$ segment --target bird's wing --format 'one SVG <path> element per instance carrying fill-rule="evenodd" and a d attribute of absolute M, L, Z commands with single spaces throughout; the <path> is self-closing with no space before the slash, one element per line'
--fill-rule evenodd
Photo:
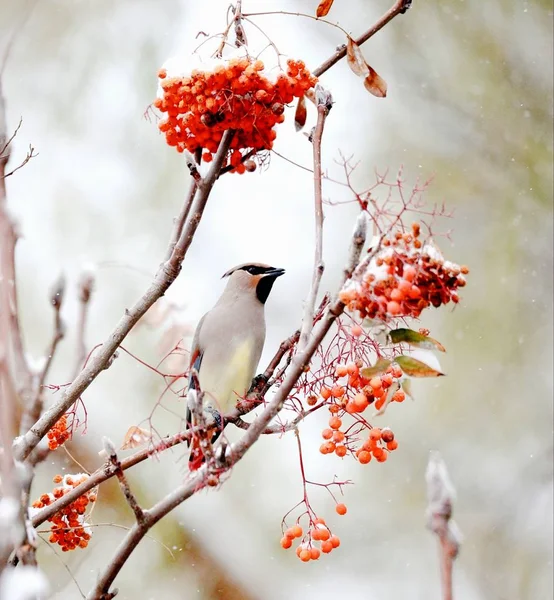
<path fill-rule="evenodd" d="M 199 322 L 196 329 L 191 346 L 190 368 L 191 372 L 194 369 L 198 374 L 203 356 L 203 351 L 200 346 L 199 341 L 201 328 L 206 317 L 206 315 L 204 315 Z M 186 425 L 187 429 L 192 427 L 192 414 L 187 402 L 186 415 Z M 193 380 L 189 375 L 188 390 L 193 386 Z M 186 445 L 190 445 L 188 440 Z"/>

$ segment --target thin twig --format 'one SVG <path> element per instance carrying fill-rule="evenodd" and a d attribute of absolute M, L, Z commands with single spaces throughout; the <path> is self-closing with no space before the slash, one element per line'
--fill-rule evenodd
<path fill-rule="evenodd" d="M 95 281 L 93 272 L 89 269 L 83 269 L 78 283 L 79 299 L 79 310 L 77 326 L 77 332 L 76 351 L 77 357 L 75 363 L 73 374 L 74 380 L 83 367 L 87 357 L 86 332 L 86 327 L 89 313 L 90 301 L 94 288 Z"/>
<path fill-rule="evenodd" d="M 326 118 L 332 105 L 332 99 L 330 94 L 319 85 L 316 88 L 317 106 L 318 116 L 312 143 L 313 144 L 314 180 L 315 222 L 315 249 L 311 288 L 305 304 L 299 343 L 299 351 L 306 346 L 312 327 L 314 310 L 321 279 L 325 268 L 323 260 L 323 226 L 324 216 L 323 211 L 322 188 L 321 147 L 323 132 Z"/>
<path fill-rule="evenodd" d="M 115 470 L 115 474 L 119 482 L 120 487 L 125 497 L 127 502 L 134 513 L 137 521 L 139 523 L 144 521 L 144 513 L 133 493 L 129 485 L 122 468 L 114 445 L 108 438 L 104 437 L 103 439 L 104 447 L 109 458 L 111 464 Z"/>
<path fill-rule="evenodd" d="M 18 460 L 24 460 L 61 416 L 65 412 L 74 404 L 102 371 L 109 366 L 110 360 L 119 346 L 131 330 L 146 312 L 166 291 L 175 280 L 179 272 L 184 258 L 200 222 L 209 196 L 226 156 L 234 134 L 234 130 L 227 130 L 223 135 L 220 144 L 209 171 L 199 186 L 192 208 L 192 212 L 172 252 L 170 259 L 162 264 L 148 289 L 131 309 L 127 309 L 113 331 L 57 402 L 48 409 L 29 431 L 14 442 L 14 454 Z"/>

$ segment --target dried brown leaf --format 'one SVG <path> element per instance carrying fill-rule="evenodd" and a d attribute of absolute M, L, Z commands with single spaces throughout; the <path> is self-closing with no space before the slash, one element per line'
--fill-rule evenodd
<path fill-rule="evenodd" d="M 347 38 L 347 62 L 351 70 L 358 76 L 365 78 L 370 73 L 369 68 L 357 43 L 349 36 Z"/>
<path fill-rule="evenodd" d="M 316 10 L 316 16 L 319 18 L 325 17 L 329 12 L 333 4 L 334 0 L 321 0 Z"/>
<path fill-rule="evenodd" d="M 300 131 L 304 126 L 306 122 L 307 116 L 307 111 L 305 97 L 301 96 L 298 101 L 296 109 L 294 118 L 295 126 L 296 131 Z"/>
<path fill-rule="evenodd" d="M 381 98 L 386 97 L 387 91 L 387 84 L 385 80 L 377 74 L 375 70 L 368 65 L 369 73 L 364 80 L 364 87 L 373 95 Z"/>
<path fill-rule="evenodd" d="M 124 438 L 124 442 L 120 449 L 133 449 L 139 446 L 143 445 L 149 441 L 152 437 L 150 432 L 144 429 L 137 426 L 131 426 L 127 431 Z"/>

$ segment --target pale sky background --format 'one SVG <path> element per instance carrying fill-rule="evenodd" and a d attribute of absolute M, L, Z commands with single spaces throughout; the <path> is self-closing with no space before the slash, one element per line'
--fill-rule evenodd
<path fill-rule="evenodd" d="M 245 458 L 220 490 L 200 493 L 155 527 L 117 578 L 120 599 L 316 599 L 423 600 L 440 597 L 436 540 L 425 528 L 424 472 L 430 449 L 442 452 L 458 492 L 454 517 L 466 537 L 455 570 L 456 600 L 526 600 L 552 597 L 552 5 L 546 1 L 456 0 L 446 4 L 414 1 L 414 6 L 362 47 L 367 60 L 388 82 L 388 98 L 374 99 L 342 62 L 321 78 L 336 100 L 325 129 L 323 161 L 331 176 L 340 177 L 339 152 L 360 162 L 352 180 L 360 191 L 372 184 L 374 169 L 395 171 L 404 164 L 407 184 L 434 176 L 428 203 L 445 201 L 454 212 L 452 242 L 441 243 L 444 254 L 472 268 L 461 304 L 424 315 L 422 322 L 449 350 L 440 362 L 449 377 L 415 384 L 416 400 L 393 408 L 379 424 L 393 427 L 400 447 L 385 465 L 362 465 L 318 455 L 323 414 L 301 426 L 310 479 L 327 482 L 336 476 L 356 482 L 346 490 L 347 517 L 336 516 L 330 498 L 316 490 L 311 501 L 342 538 L 341 549 L 307 566 L 279 546 L 281 518 L 302 496 L 294 437 L 263 439 Z M 73 365 L 77 278 L 84 264 L 96 265 L 97 282 L 87 340 L 90 347 L 104 340 L 125 308 L 142 294 L 163 256 L 171 227 L 188 187 L 186 166 L 142 114 L 156 94 L 156 71 L 169 56 L 190 54 L 198 31 L 214 34 L 223 30 L 228 1 L 39 0 L 27 19 L 32 2 L 0 0 L 0 50 L 17 28 L 3 83 L 11 128 L 23 117 L 12 160 L 16 163 L 31 142 L 40 155 L 7 181 L 9 202 L 23 236 L 17 250 L 19 292 L 28 352 L 38 359 L 48 344 L 52 324 L 47 289 L 63 270 L 70 283 L 64 313 L 69 332 L 48 382 L 67 383 Z M 297 328 L 309 286 L 313 249 L 312 176 L 273 155 L 269 169 L 244 176 L 225 176 L 216 186 L 180 276 L 166 297 L 184 307 L 178 327 L 186 333 L 215 301 L 222 289 L 221 273 L 244 261 L 264 261 L 286 269 L 267 305 L 268 334 L 262 367 L 281 340 Z M 147 418 L 164 387 L 161 380 L 123 353 L 85 394 L 89 429 L 70 448 L 91 471 L 97 467 L 103 434 L 120 444 L 128 427 Z M 81 597 L 64 563 L 86 594 L 125 532 L 121 528 L 96 527 L 89 549 L 60 556 L 43 543 L 38 556 L 57 600 Z M 314 21 L 287 16 L 266 16 L 255 19 L 283 53 L 317 67 L 344 40 L 339 30 Z M 153 504 L 182 481 L 185 465 L 183 448 L 129 471 L 129 480 L 145 506 Z M 345 259 L 356 208 L 348 205 L 326 208 L 324 289 L 334 289 Z M 390 6 L 385 0 L 336 0 L 329 18 L 357 36 Z M 133 519 L 114 481 L 103 486 L 91 522 L 130 525 Z M 276 150 L 302 165 L 311 166 L 311 145 L 293 129 L 291 113 L 278 132 Z M 160 359 L 160 330 L 143 327 L 125 341 L 125 347 L 151 363 Z M 59 450 L 39 469 L 32 495 L 49 490 L 54 473 L 77 470 Z M 315 13 L 316 0 L 244 1 L 242 10 L 285 10 Z M 157 410 L 154 419 L 159 431 L 171 433 L 179 426 L 179 417 Z M 335 203 L 350 199 L 345 188 L 325 182 L 324 195 Z M 252 46 L 260 39 L 253 28 L 246 28 Z M 175 398 L 167 403 L 178 415 L 183 408 Z M 155 539 L 173 549 L 173 558 Z"/>

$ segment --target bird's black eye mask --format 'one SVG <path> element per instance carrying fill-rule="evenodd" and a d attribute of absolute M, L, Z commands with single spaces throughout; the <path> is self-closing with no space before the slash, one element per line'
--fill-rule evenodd
<path fill-rule="evenodd" d="M 261 275 L 269 272 L 275 270 L 271 267 L 267 267 L 255 265 L 248 265 L 241 268 L 241 270 L 243 270 L 247 272 L 252 275 Z"/>

